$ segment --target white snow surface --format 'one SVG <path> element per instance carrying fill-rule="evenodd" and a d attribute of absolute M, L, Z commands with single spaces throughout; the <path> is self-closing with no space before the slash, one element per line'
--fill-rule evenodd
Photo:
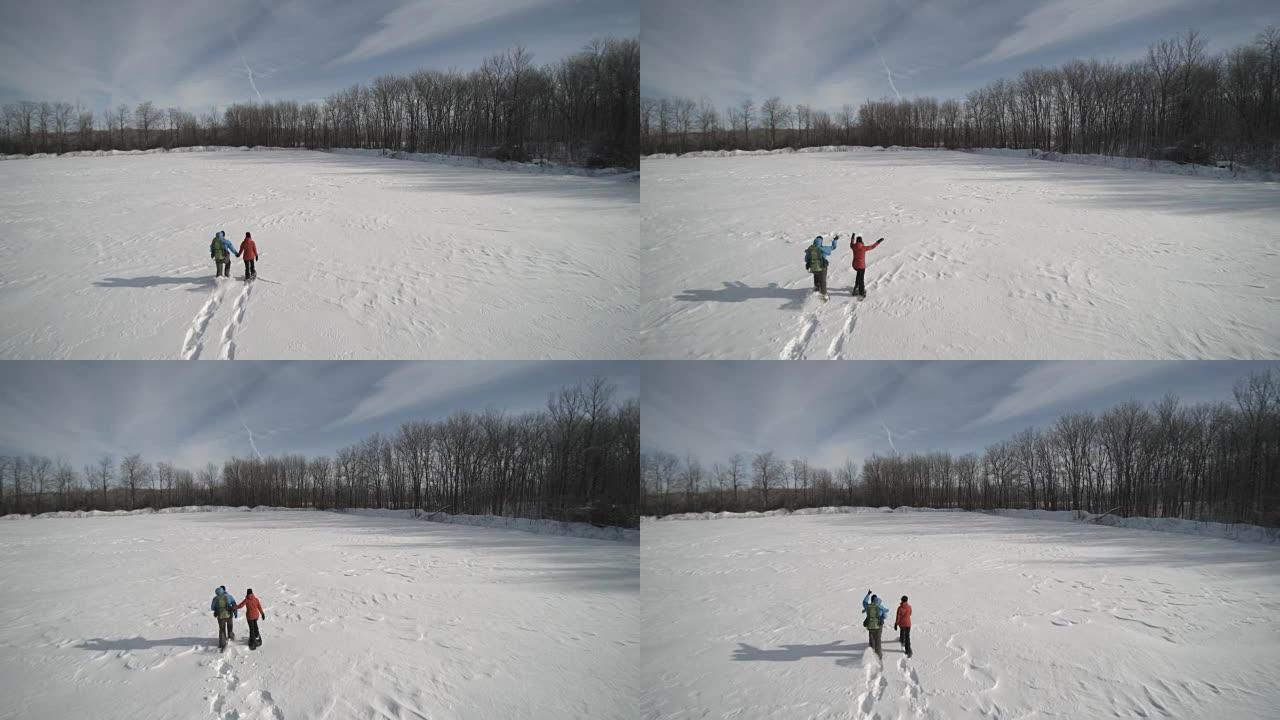
<path fill-rule="evenodd" d="M 1026 519 L 1092 523 L 1115 527 L 1192 535 L 1249 542 L 1280 543 L 1280 529 L 1244 524 L 1236 524 L 1168 518 L 1126 517 L 1109 514 L 1103 515 L 1081 511 L 1062 510 L 1058 511 L 1019 509 L 995 509 L 976 512 L 1000 516 Z M 768 511 L 680 513 L 654 517 L 643 517 L 641 522 L 735 519 L 750 519 L 768 517 L 843 514 L 924 512 L 931 513 L 950 512 L 967 512 L 957 508 L 875 507 L 853 506 L 826 506 L 792 510 L 780 509 Z"/>
<path fill-rule="evenodd" d="M 424 521 L 518 530 L 525 532 L 603 540 L 611 540 L 639 543 L 639 534 L 637 529 L 618 527 L 599 527 L 584 523 L 567 522 L 548 519 L 533 519 L 486 515 L 452 514 L 441 512 L 421 512 L 415 515 L 413 511 L 380 509 L 349 508 L 336 511 L 344 514 L 401 519 L 414 519 Z M 34 515 L 17 513 L 0 516 L 0 520 L 51 519 L 94 517 L 123 517 L 140 515 L 206 512 L 305 512 L 310 510 L 269 506 L 223 506 L 201 505 L 110 511 L 91 510 L 85 511 L 53 511 Z"/>
<path fill-rule="evenodd" d="M 1276 358 L 1280 347 L 1280 183 L 1232 182 L 999 155 L 944 151 L 889 152 L 847 147 L 841 152 L 777 153 L 649 160 L 642 162 L 643 289 L 638 326 L 643 357 L 669 359 L 1087 359 Z M 825 303 L 812 292 L 812 277 L 804 268 L 803 251 L 816 235 L 841 235 L 829 272 L 830 299 Z M 866 301 L 854 299 L 849 238 L 854 231 L 870 242 L 884 236 L 885 244 L 867 254 Z"/>
<path fill-rule="evenodd" d="M 0 717 L 150 720 L 164 718 L 498 718 L 633 717 L 638 700 L 639 548 L 633 545 L 447 524 L 314 512 L 157 514 L 135 517 L 0 523 Z M 249 651 L 244 613 L 235 623 L 236 643 L 219 653 L 216 623 L 208 609 L 214 589 L 224 583 L 239 601 L 251 586 L 264 605 L 263 647 Z"/>
<path fill-rule="evenodd" d="M 631 334 L 618 329 L 633 316 L 638 293 L 639 186 L 630 176 L 587 177 L 393 160 L 356 154 L 280 150 L 268 152 L 167 152 L 0 163 L 0 358 L 19 359 L 289 359 L 465 359 L 632 358 L 637 354 Z M 245 284 L 242 263 L 233 257 L 233 278 L 215 280 L 207 246 L 218 229 L 237 245 L 249 230 L 259 247 L 258 281 Z"/>
<path fill-rule="evenodd" d="M 646 522 L 642 533 L 643 675 L 642 718 L 953 718 L 1272 717 L 1280 697 L 1280 556 L 1274 547 L 1062 522 L 1048 522 L 970 513 L 900 513 L 894 512 L 775 517 L 757 522 Z M 860 603 L 868 588 L 882 596 L 890 614 L 883 635 L 883 663 L 868 650 Z M 913 605 L 912 659 L 906 659 L 893 629 L 894 611 L 902 594 Z"/>

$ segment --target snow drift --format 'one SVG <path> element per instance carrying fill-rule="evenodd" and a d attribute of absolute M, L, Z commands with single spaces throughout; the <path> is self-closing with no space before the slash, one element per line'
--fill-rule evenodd
<path fill-rule="evenodd" d="M 354 148 L 322 148 L 313 151 L 372 157 L 381 157 L 462 167 L 473 167 L 520 172 L 532 174 L 553 174 L 598 177 L 638 174 L 635 170 L 622 167 L 592 168 L 550 161 L 506 161 L 475 156 L 453 155 L 437 153 L 416 153 L 378 149 Z M 108 157 L 203 152 L 266 151 L 299 151 L 305 149 L 273 146 L 183 146 L 185 147 L 120 150 L 89 150 L 60 153 L 0 154 L 0 160 L 46 159 L 89 157 Z"/>
<path fill-rule="evenodd" d="M 1031 158 L 1046 161 L 1195 177 L 1266 182 L 1280 181 L 1280 173 L 1260 169 L 1237 163 L 1233 163 L 1226 167 L 1200 165 L 1161 160 L 1090 154 L 1063 153 L 1036 149 L 972 148 L 955 151 L 997 157 Z M 711 158 L 780 155 L 804 153 L 933 151 L 942 152 L 953 152 L 944 148 L 924 148 L 900 146 L 870 146 L 828 145 L 795 149 L 791 148 L 744 150 L 710 150 L 681 153 L 656 153 L 644 156 L 642 160 L 663 160 L 679 158 Z"/>
<path fill-rule="evenodd" d="M 639 543 L 639 530 L 619 527 L 599 527 L 588 524 L 550 520 L 483 515 L 451 514 L 440 512 L 420 513 L 404 510 L 346 508 L 331 511 L 349 515 L 417 520 L 482 527 L 509 529 L 538 534 Z M 56 511 L 37 514 L 11 514 L 0 516 L 0 520 L 48 519 L 119 517 L 159 514 L 173 514 L 219 512 L 309 512 L 314 510 L 268 506 L 222 506 L 200 505 L 157 509 L 147 508 L 131 510 L 101 511 Z"/>
<path fill-rule="evenodd" d="M 1067 510 L 1056 511 L 1021 509 L 974 510 L 978 513 L 1012 518 L 1100 524 L 1113 527 L 1190 535 L 1255 543 L 1280 543 L 1280 528 L 1269 528 L 1245 524 L 1231 524 L 1170 518 L 1125 517 Z M 829 506 L 794 510 L 780 509 L 770 511 L 681 513 L 662 516 L 642 516 L 642 523 L 678 521 L 729 519 L 747 519 L 771 517 L 880 513 L 962 513 L 967 511 L 956 508 L 918 508 L 906 506 L 895 507 Z"/>

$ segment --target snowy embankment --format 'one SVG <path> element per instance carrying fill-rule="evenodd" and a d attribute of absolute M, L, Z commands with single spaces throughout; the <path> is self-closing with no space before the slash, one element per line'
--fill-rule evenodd
<path fill-rule="evenodd" d="M 642 643 L 642 717 L 651 720 L 699 717 L 874 718 L 1169 717 L 1184 718 L 1271 717 L 1280 701 L 1280 626 L 1272 620 L 1280 608 L 1280 554 L 1271 546 L 971 513 L 865 512 L 784 517 L 755 523 L 711 522 L 645 523 L 642 535 L 642 606 L 649 619 Z M 859 603 L 869 588 L 883 597 L 890 613 L 883 635 L 883 662 L 868 649 Z M 907 659 L 893 627 L 894 609 L 904 594 L 913 606 L 912 659 Z"/>
<path fill-rule="evenodd" d="M 639 530 L 617 527 L 599 527 L 588 524 L 551 520 L 463 514 L 453 515 L 441 512 L 417 513 L 407 510 L 365 509 L 350 508 L 333 511 L 343 514 L 417 520 L 482 527 L 512 529 L 530 533 L 615 541 L 639 542 Z M 307 512 L 312 510 L 269 506 L 223 506 L 201 505 L 162 508 L 157 510 L 150 508 L 109 511 L 56 511 L 37 514 L 16 514 L 0 515 L 0 520 L 85 518 L 90 517 L 119 517 L 158 514 L 175 514 L 206 512 Z"/>
<path fill-rule="evenodd" d="M 862 151 L 750 154 L 715 160 L 680 158 L 645 162 L 641 175 L 643 257 L 638 333 L 642 357 L 657 359 L 1275 359 L 1280 351 L 1280 183 L 1237 182 L 952 151 L 879 152 Z M 841 235 L 828 272 L 829 301 L 814 295 L 803 252 L 818 235 Z M 885 243 L 867 254 L 866 300 L 852 297 L 850 233 Z"/>
<path fill-rule="evenodd" d="M 1280 528 L 1269 528 L 1246 524 L 1231 524 L 1170 518 L 1124 517 L 1066 510 L 1058 511 L 1020 509 L 996 509 L 975 511 L 984 514 L 1026 519 L 1089 523 L 1129 529 L 1165 532 L 1258 543 L 1280 543 Z M 748 519 L 766 517 L 877 513 L 955 513 L 968 511 L 956 508 L 920 508 L 905 506 L 896 507 L 828 506 L 793 510 L 779 509 L 770 511 L 681 513 L 655 517 L 648 516 L 641 518 L 644 523 L 654 522 L 723 519 Z"/>
<path fill-rule="evenodd" d="M 959 150 L 966 153 L 999 157 L 1028 158 L 1049 161 L 1126 170 L 1209 178 L 1271 182 L 1280 181 L 1280 174 L 1239 164 L 1231 164 L 1225 167 L 1178 163 L 1172 161 L 1090 154 L 1059 153 L 1032 149 L 976 148 Z M 951 152 L 943 148 L 924 148 L 897 146 L 869 146 L 830 145 L 807 147 L 798 149 L 784 148 L 769 150 L 729 150 L 695 151 L 681 154 L 659 153 L 643 156 L 642 160 L 657 160 L 685 158 L 732 157 L 805 153 L 930 151 Z"/>
<path fill-rule="evenodd" d="M 484 168 L 297 150 L 268 152 L 187 152 L 0 163 L 0 359 L 632 359 L 638 354 L 632 334 L 619 331 L 619 319 L 633 316 L 638 295 L 640 191 L 631 178 L 516 173 Z M 245 283 L 242 262 L 232 259 L 232 278 L 216 278 L 208 246 L 219 229 L 236 245 L 251 231 L 258 247 L 257 281 Z"/>
<path fill-rule="evenodd" d="M 173 718 L 491 718 L 633 717 L 638 698 L 639 548 L 630 544 L 336 513 L 268 512 L 155 513 L 137 517 L 0 523 L 0 717 L 154 720 Z M 263 604 L 262 647 L 250 652 L 244 615 L 235 622 L 236 642 L 220 653 L 209 605 L 217 585 L 225 585 L 238 600 L 250 586 Z"/>
<path fill-rule="evenodd" d="M 416 153 L 360 148 L 322 148 L 314 151 L 369 157 L 378 157 L 440 164 L 461 167 L 473 167 L 495 170 L 502 170 L 534 174 L 573 175 L 587 177 L 604 177 L 616 175 L 627 175 L 638 181 L 638 171 L 625 167 L 592 168 L 550 161 L 506 161 L 475 156 L 453 155 L 437 153 Z M 174 153 L 260 151 L 298 151 L 304 149 L 272 146 L 185 146 L 173 148 L 154 148 L 142 150 L 112 150 L 72 151 L 64 153 L 0 154 L 0 160 L 51 159 L 62 158 L 134 156 Z"/>

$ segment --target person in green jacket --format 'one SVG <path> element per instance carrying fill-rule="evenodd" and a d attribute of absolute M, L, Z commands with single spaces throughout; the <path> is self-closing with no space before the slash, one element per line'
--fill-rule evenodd
<path fill-rule="evenodd" d="M 215 260 L 215 277 L 230 277 L 231 255 L 238 257 L 240 254 L 232 243 L 226 239 L 224 231 L 219 231 L 213 239 L 210 245 L 211 258 Z"/>
<path fill-rule="evenodd" d="M 866 616 L 863 623 L 869 633 L 869 644 L 874 650 L 878 657 L 882 657 L 881 644 L 881 635 L 884 621 L 888 614 L 887 608 L 882 605 L 879 598 L 868 590 L 862 602 L 863 612 Z"/>

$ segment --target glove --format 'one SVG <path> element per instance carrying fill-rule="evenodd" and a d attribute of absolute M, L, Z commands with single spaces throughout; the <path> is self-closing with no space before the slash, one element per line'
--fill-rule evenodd
<path fill-rule="evenodd" d="M 895 623 L 894 630 L 896 631 L 900 630 L 899 629 L 897 625 Z"/>
<path fill-rule="evenodd" d="M 261 616 L 261 619 L 264 620 L 266 619 L 265 613 L 264 612 Z"/>

